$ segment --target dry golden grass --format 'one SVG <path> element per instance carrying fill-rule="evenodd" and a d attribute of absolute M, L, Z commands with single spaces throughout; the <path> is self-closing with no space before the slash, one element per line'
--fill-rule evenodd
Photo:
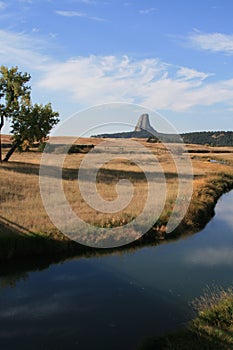
<path fill-rule="evenodd" d="M 39 167 L 41 159 L 41 153 L 34 151 L 25 153 L 15 153 L 9 163 L 1 163 L 0 167 L 1 177 L 1 195 L 0 222 L 13 226 L 26 235 L 28 232 L 44 234 L 62 240 L 62 236 L 50 220 L 42 204 L 39 188 Z M 121 226 L 138 216 L 143 209 L 147 194 L 147 183 L 142 171 L 137 165 L 122 158 L 116 159 L 104 165 L 98 173 L 97 182 L 98 193 L 106 200 L 111 201 L 117 198 L 116 183 L 123 178 L 129 179 L 134 184 L 134 197 L 126 209 L 116 214 L 104 214 L 88 206 L 83 199 L 77 185 L 77 170 L 86 154 L 72 154 L 65 157 L 63 187 L 67 198 L 74 212 L 85 221 L 103 227 Z M 190 208 L 185 218 L 187 226 L 195 226 L 195 219 L 198 213 L 206 210 L 206 205 L 215 201 L 216 189 L 224 174 L 233 178 L 233 148 L 226 149 L 232 153 L 199 153 L 200 149 L 215 151 L 227 150 L 223 148 L 212 148 L 205 146 L 192 145 L 187 148 L 198 152 L 191 154 L 194 176 L 194 192 Z M 143 140 L 137 140 L 157 156 L 166 176 L 167 190 L 166 204 L 157 226 L 158 230 L 165 231 L 165 227 L 173 208 L 177 193 L 178 184 L 175 164 L 169 153 L 162 144 L 151 144 Z M 98 144 L 101 139 L 84 139 L 77 141 L 83 144 Z M 226 160 L 226 164 L 210 163 L 209 159 Z M 220 185 L 219 192 L 224 190 Z"/>

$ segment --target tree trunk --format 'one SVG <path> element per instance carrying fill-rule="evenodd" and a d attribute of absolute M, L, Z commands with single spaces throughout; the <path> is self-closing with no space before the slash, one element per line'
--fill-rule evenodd
<path fill-rule="evenodd" d="M 5 117 L 1 116 L 0 123 L 0 163 L 2 160 L 2 151 L 1 136 L 1 132 L 2 128 L 4 125 L 4 118 Z"/>
<path fill-rule="evenodd" d="M 8 152 L 3 160 L 3 162 L 7 162 L 17 148 L 20 144 L 22 142 L 14 142 L 11 148 Z"/>

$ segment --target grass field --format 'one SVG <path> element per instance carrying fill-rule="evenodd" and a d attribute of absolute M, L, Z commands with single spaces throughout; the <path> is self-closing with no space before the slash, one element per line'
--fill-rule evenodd
<path fill-rule="evenodd" d="M 206 146 L 192 145 L 186 146 L 190 152 L 194 176 L 193 183 L 194 192 L 189 208 L 182 223 L 174 233 L 166 235 L 166 226 L 174 206 L 177 195 L 178 185 L 177 173 L 174 161 L 167 149 L 161 144 L 148 143 L 144 140 L 137 140 L 158 158 L 165 175 L 167 188 L 165 205 L 162 213 L 149 234 L 149 240 L 172 238 L 177 235 L 191 233 L 204 226 L 213 215 L 214 207 L 219 196 L 233 187 L 233 148 L 214 148 Z M 10 236 L 12 241 L 30 237 L 43 238 L 64 243 L 68 241 L 51 222 L 42 204 L 39 187 L 39 169 L 41 158 L 41 153 L 35 151 L 14 154 L 8 163 L 0 163 L 1 181 L 0 240 L 7 242 Z M 134 195 L 132 200 L 126 208 L 115 214 L 105 214 L 89 206 L 83 199 L 77 184 L 78 169 L 86 154 L 79 153 L 66 155 L 63 170 L 63 186 L 66 197 L 73 211 L 86 222 L 99 227 L 108 227 L 123 226 L 142 212 L 147 196 L 148 185 L 141 168 L 134 163 L 125 159 L 123 155 L 103 165 L 97 174 L 97 188 L 100 195 L 106 200 L 111 201 L 117 199 L 116 185 L 119 180 L 125 178 L 131 181 L 134 187 Z M 103 139 L 79 139 L 77 143 L 98 145 Z M 9 142 L 9 138 L 3 135 L 2 139 L 5 143 Z M 88 180 L 83 178 L 84 185 L 88 186 Z M 182 210 L 183 203 L 179 203 L 178 210 Z M 147 163 L 147 155 L 145 154 L 142 159 Z M 63 140 L 57 140 L 59 144 Z M 8 149 L 3 149 L 4 153 Z M 13 251 L 10 256 L 14 255 Z"/>

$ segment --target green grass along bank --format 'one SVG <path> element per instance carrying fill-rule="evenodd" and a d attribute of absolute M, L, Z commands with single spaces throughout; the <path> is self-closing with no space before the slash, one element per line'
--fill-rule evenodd
<path fill-rule="evenodd" d="M 141 350 L 228 350 L 233 349 L 233 291 L 231 287 L 228 290 L 218 289 L 206 292 L 201 298 L 194 301 L 194 307 L 197 311 L 197 317 L 192 321 L 182 330 L 159 337 L 152 337 L 144 340 L 139 348 Z"/>

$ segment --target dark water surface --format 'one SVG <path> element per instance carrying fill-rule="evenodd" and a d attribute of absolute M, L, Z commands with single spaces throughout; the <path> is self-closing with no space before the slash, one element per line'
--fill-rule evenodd
<path fill-rule="evenodd" d="M 224 287 L 230 286 L 233 281 L 233 191 L 221 198 L 216 208 L 216 215 L 203 231 L 187 238 L 149 248 L 143 248 L 130 253 L 124 253 L 92 258 L 77 258 L 53 265 L 44 270 L 30 271 L 42 268 L 41 262 L 25 265 L 20 263 L 2 266 L 1 271 L 6 271 L 0 281 L 0 350 L 23 349 L 54 349 L 121 350 L 136 349 L 144 337 L 163 333 L 180 327 L 194 315 L 190 302 L 193 298 L 202 294 L 207 285 L 220 285 Z"/>

